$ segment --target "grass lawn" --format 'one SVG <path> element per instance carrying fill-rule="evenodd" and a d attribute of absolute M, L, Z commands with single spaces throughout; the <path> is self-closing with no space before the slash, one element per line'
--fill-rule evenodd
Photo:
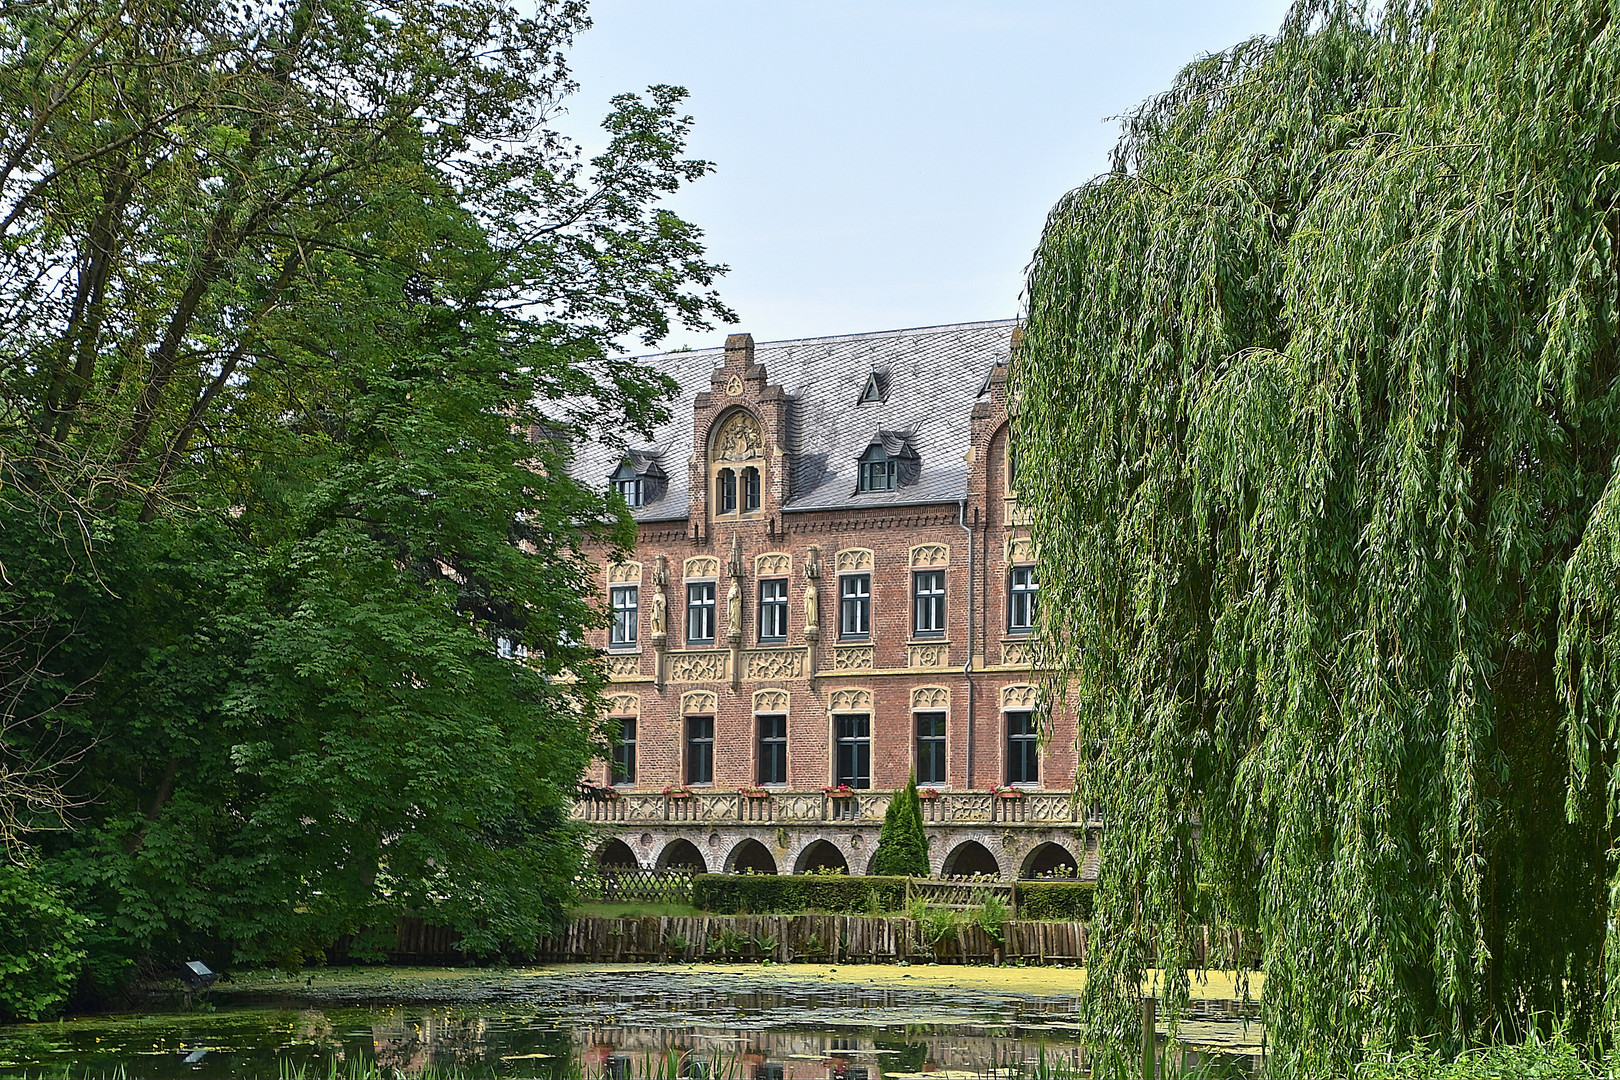
<path fill-rule="evenodd" d="M 701 916 L 708 914 L 689 904 L 619 901 L 613 902 L 579 904 L 572 910 L 571 915 L 582 917 L 635 918 L 664 916 L 675 917 Z"/>

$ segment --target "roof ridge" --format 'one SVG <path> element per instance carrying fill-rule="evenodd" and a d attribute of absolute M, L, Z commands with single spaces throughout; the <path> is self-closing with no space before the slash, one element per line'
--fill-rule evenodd
<path fill-rule="evenodd" d="M 1000 319 L 963 322 L 899 328 L 849 334 L 791 338 L 755 342 L 756 348 L 767 346 L 780 346 L 829 342 L 845 342 L 928 332 L 946 332 L 954 330 L 1014 325 L 1021 321 L 1017 317 Z M 631 356 L 626 359 L 645 359 L 662 356 L 713 353 L 724 353 L 724 346 L 711 346 L 698 349 L 668 350 Z"/>

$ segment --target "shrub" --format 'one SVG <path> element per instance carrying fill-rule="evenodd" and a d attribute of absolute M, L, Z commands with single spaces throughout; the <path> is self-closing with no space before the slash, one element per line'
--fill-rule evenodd
<path fill-rule="evenodd" d="M 878 846 L 873 856 L 872 869 L 875 874 L 892 875 L 927 876 L 929 872 L 927 842 L 922 820 L 920 801 L 913 771 L 905 789 L 896 792 L 891 799 L 882 825 Z"/>
<path fill-rule="evenodd" d="M 91 922 L 70 907 L 52 887 L 36 879 L 25 866 L 0 865 L 0 1020 L 35 1020 L 53 1011 L 66 1000 L 78 978 L 86 954 L 82 947 L 82 935 Z"/>
<path fill-rule="evenodd" d="M 1017 885 L 1019 918 L 1034 921 L 1089 921 L 1092 916 L 1095 883 L 1089 882 L 1024 882 Z"/>
<path fill-rule="evenodd" d="M 1004 929 L 1009 917 L 1008 905 L 998 893 L 986 892 L 977 908 L 972 911 L 971 918 L 998 945 L 1004 943 Z"/>
<path fill-rule="evenodd" d="M 751 913 L 756 914 L 785 913 L 814 910 L 845 914 L 860 914 L 871 910 L 898 911 L 905 909 L 906 879 L 897 877 L 836 875 L 746 876 L 699 874 L 693 880 L 693 904 L 700 909 L 719 914 Z"/>

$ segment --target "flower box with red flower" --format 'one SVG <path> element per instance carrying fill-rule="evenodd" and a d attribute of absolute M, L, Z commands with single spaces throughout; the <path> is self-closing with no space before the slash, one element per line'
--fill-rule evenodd
<path fill-rule="evenodd" d="M 694 792 L 688 788 L 675 786 L 671 786 L 664 789 L 663 793 L 666 798 L 678 800 L 681 799 L 689 799 L 694 797 Z"/>
<path fill-rule="evenodd" d="M 1025 790 L 1017 788 L 1010 788 L 997 787 L 992 790 L 992 794 L 998 798 L 1007 799 L 1022 799 L 1027 795 Z"/>
<path fill-rule="evenodd" d="M 939 798 L 941 794 L 937 789 L 930 787 L 924 787 L 917 790 L 918 797 L 922 800 L 934 800 Z"/>
<path fill-rule="evenodd" d="M 761 788 L 743 787 L 738 789 L 739 794 L 746 798 L 753 799 L 762 799 L 769 798 L 771 794 L 769 790 Z"/>
<path fill-rule="evenodd" d="M 845 798 L 855 796 L 855 791 L 847 783 L 822 788 L 823 792 L 830 797 L 837 798 Z"/>

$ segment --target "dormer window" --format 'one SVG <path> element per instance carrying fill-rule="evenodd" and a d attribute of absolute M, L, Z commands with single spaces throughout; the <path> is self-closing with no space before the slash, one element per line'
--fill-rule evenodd
<path fill-rule="evenodd" d="M 620 495 L 631 508 L 639 508 L 652 502 L 662 493 L 665 474 L 659 464 L 662 450 L 630 450 L 609 479 L 610 487 Z"/>
<path fill-rule="evenodd" d="M 863 492 L 892 491 L 897 487 L 898 469 L 898 462 L 886 455 L 881 446 L 873 445 L 863 457 L 860 463 L 859 484 L 858 491 Z"/>
<path fill-rule="evenodd" d="M 887 368 L 877 368 L 872 371 L 864 387 L 858 403 L 862 405 L 882 403 L 887 400 L 890 383 L 890 375 Z"/>
<path fill-rule="evenodd" d="M 893 491 L 916 482 L 920 474 L 920 458 L 911 443 L 912 432 L 879 431 L 867 449 L 858 460 L 858 493 Z"/>
<path fill-rule="evenodd" d="M 612 487 L 632 509 L 645 505 L 646 488 L 642 477 L 636 475 L 627 461 L 616 471 L 611 480 Z"/>

